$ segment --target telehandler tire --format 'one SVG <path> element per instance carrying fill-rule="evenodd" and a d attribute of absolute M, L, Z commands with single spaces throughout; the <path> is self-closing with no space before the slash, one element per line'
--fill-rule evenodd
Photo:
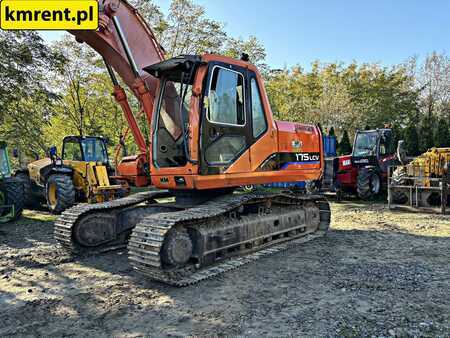
<path fill-rule="evenodd" d="M 45 190 L 46 196 L 47 205 L 50 211 L 54 214 L 60 214 L 65 210 L 73 206 L 76 202 L 76 194 L 74 185 L 71 176 L 55 174 L 49 177 L 47 181 Z"/>
<path fill-rule="evenodd" d="M 381 181 L 380 177 L 375 170 L 371 169 L 363 168 L 359 170 L 357 180 L 357 192 L 359 197 L 363 200 L 368 200 L 378 195 L 381 191 Z"/>

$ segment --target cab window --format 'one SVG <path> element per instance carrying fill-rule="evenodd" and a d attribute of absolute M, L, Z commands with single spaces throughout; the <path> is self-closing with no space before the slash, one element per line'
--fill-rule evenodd
<path fill-rule="evenodd" d="M 243 126 L 245 125 L 244 78 L 240 73 L 219 67 L 216 67 L 213 71 L 212 79 L 209 92 L 209 108 L 207 114 L 209 122 L 220 124 Z"/>
<path fill-rule="evenodd" d="M 90 162 L 94 162 L 107 163 L 108 161 L 107 153 L 105 145 L 100 139 L 90 139 L 88 138 L 82 141 L 83 152 L 85 159 L 85 161 Z"/>
<path fill-rule="evenodd" d="M 206 151 L 206 159 L 209 164 L 217 166 L 226 165 L 232 162 L 238 154 L 239 154 L 244 150 L 246 145 L 245 141 L 245 136 L 224 136 L 209 146 Z"/>
<path fill-rule="evenodd" d="M 253 136 L 255 138 L 257 138 L 266 131 L 267 127 L 267 123 L 265 117 L 262 101 L 257 82 L 255 78 L 252 78 L 251 83 L 251 93 L 252 101 L 251 99 L 252 107 L 252 114 Z"/>
<path fill-rule="evenodd" d="M 82 155 L 80 144 L 76 141 L 68 141 L 64 143 L 63 159 L 65 160 L 74 161 L 81 161 L 83 160 Z"/>

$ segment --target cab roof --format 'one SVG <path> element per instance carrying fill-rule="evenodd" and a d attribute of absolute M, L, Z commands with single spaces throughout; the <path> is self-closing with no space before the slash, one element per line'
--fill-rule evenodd
<path fill-rule="evenodd" d="M 184 55 L 175 57 L 150 66 L 145 67 L 143 70 L 157 78 L 160 78 L 166 75 L 170 81 L 180 81 L 182 74 L 189 72 L 194 68 L 198 67 L 202 62 L 201 57 L 196 55 Z"/>
<path fill-rule="evenodd" d="M 195 72 L 195 68 L 208 63 L 209 62 L 221 62 L 243 67 L 251 70 L 257 72 L 257 68 L 249 62 L 225 56 L 213 54 L 206 54 L 202 55 L 183 55 L 176 57 L 145 67 L 143 70 L 157 78 L 167 77 L 171 81 L 180 81 L 182 74 L 190 72 L 193 68 Z"/>

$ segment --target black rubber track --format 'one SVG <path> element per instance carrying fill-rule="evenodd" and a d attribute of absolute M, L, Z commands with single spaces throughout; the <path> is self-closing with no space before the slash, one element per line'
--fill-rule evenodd
<path fill-rule="evenodd" d="M 187 210 L 169 213 L 161 213 L 147 217 L 134 228 L 128 246 L 129 259 L 132 266 L 140 273 L 154 280 L 167 284 L 179 287 L 195 284 L 203 280 L 211 278 L 249 263 L 265 256 L 289 249 L 293 245 L 322 236 L 328 231 L 330 224 L 330 209 L 329 204 L 322 196 L 308 195 L 287 195 L 282 193 L 266 194 L 252 193 L 248 194 L 223 196 Z M 245 203 L 252 203 L 270 198 L 274 202 L 287 205 L 302 205 L 307 202 L 314 203 L 320 213 L 320 222 L 316 233 L 305 233 L 305 237 L 298 237 L 259 247 L 254 253 L 245 253 L 234 258 L 226 259 L 216 263 L 198 268 L 191 265 L 168 270 L 164 268 L 161 253 L 171 229 L 181 227 L 185 224 L 196 224 L 201 227 L 205 220 L 212 219 L 238 208 Z"/>
<path fill-rule="evenodd" d="M 47 205 L 51 212 L 55 214 L 61 214 L 65 210 L 71 207 L 76 203 L 75 192 L 75 188 L 71 177 L 64 175 L 52 175 L 48 180 L 46 186 L 46 195 Z M 52 183 L 56 184 L 57 196 L 57 202 L 56 206 L 52 206 L 49 201 L 48 195 L 48 191 L 49 187 Z"/>

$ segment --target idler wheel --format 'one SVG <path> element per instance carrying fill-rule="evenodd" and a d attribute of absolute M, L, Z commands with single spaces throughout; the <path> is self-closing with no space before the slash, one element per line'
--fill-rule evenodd
<path fill-rule="evenodd" d="M 76 224 L 73 230 L 73 236 L 75 241 L 80 245 L 86 247 L 96 247 L 101 245 L 115 240 L 117 236 L 116 232 L 115 221 L 115 217 L 112 215 L 103 215 L 93 214 L 83 218 L 81 221 Z"/>
<path fill-rule="evenodd" d="M 185 265 L 189 260 L 193 252 L 193 244 L 191 239 L 188 233 L 184 230 L 175 230 L 170 233 L 166 239 L 162 249 L 162 262 L 168 266 L 181 267 Z"/>

